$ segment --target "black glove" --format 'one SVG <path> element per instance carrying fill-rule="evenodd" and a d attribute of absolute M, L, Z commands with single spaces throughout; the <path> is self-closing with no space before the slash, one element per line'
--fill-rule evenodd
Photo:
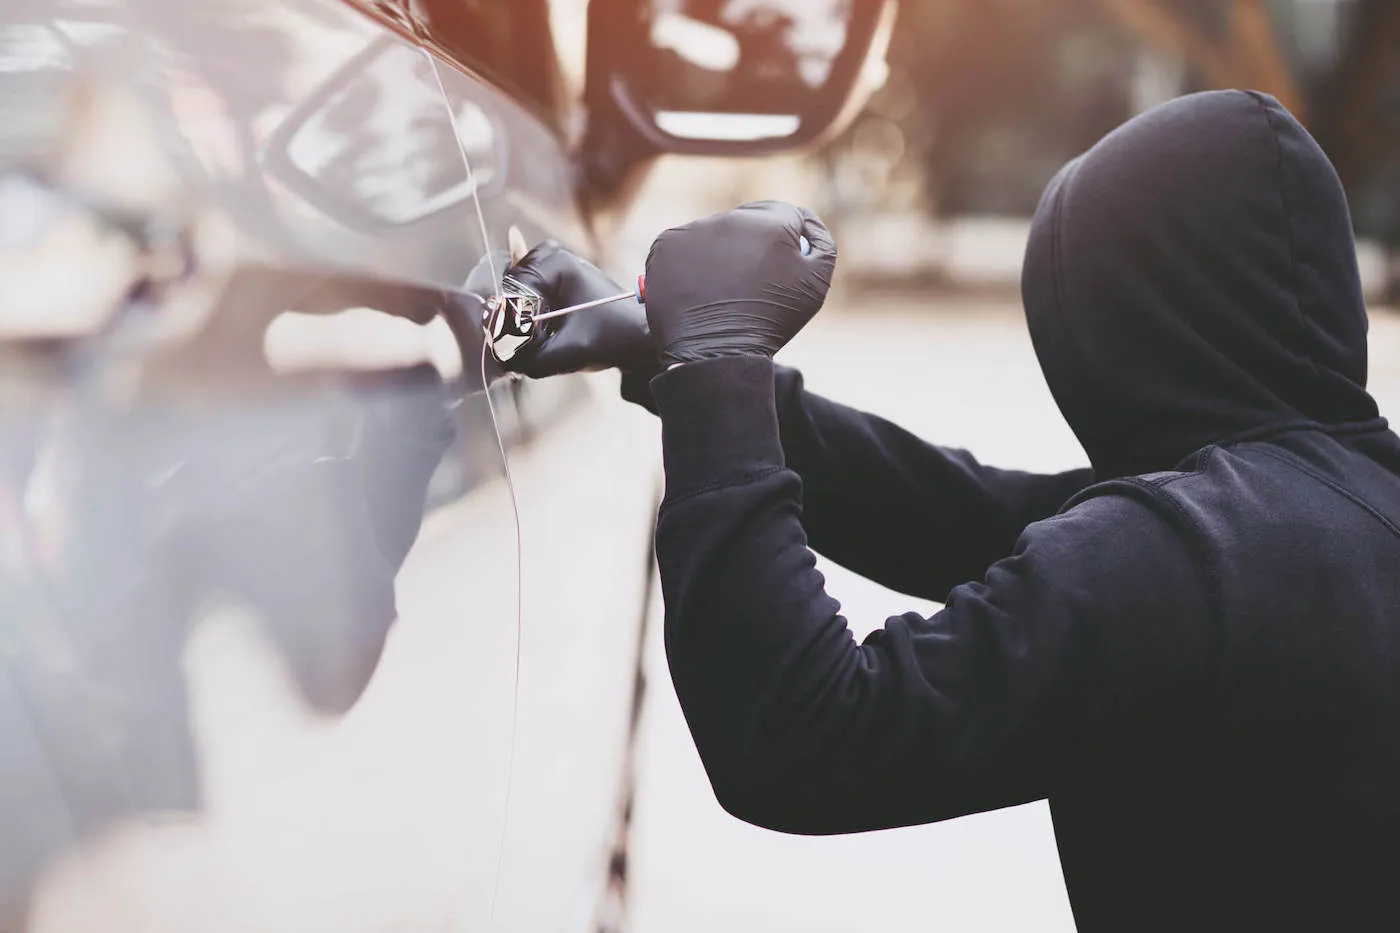
<path fill-rule="evenodd" d="M 836 259 L 836 247 L 825 225 L 810 211 L 770 200 L 751 204 L 662 233 L 652 246 L 647 263 L 647 315 L 662 366 L 710 358 L 739 355 L 773 356 L 817 313 L 826 298 Z M 803 255 L 799 242 L 804 235 L 811 244 L 810 255 Z"/>
<path fill-rule="evenodd" d="M 511 370 L 536 378 L 564 373 L 614 368 L 649 375 L 659 371 L 657 353 L 650 339 L 646 310 L 635 299 L 615 302 L 539 323 L 541 334 L 506 365 Z M 622 293 L 627 289 L 611 280 L 604 272 L 551 239 L 536 246 L 506 273 L 541 294 L 551 309 L 558 309 Z"/>

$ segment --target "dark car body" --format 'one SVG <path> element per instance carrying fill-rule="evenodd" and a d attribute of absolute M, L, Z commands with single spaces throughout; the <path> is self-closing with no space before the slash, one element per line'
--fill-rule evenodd
<path fill-rule="evenodd" d="M 0 276 L 6 295 L 0 340 L 0 929 L 504 929 L 560 931 L 614 926 L 622 884 L 640 649 L 651 575 L 649 531 L 659 486 L 654 432 L 645 416 L 613 402 L 608 376 L 513 381 L 483 347 L 482 315 L 512 252 L 550 236 L 602 261 L 591 218 L 624 200 L 628 175 L 654 151 L 596 122 L 571 146 L 579 106 L 559 73 L 546 0 L 200 0 L 19 0 L 0 10 Z"/>

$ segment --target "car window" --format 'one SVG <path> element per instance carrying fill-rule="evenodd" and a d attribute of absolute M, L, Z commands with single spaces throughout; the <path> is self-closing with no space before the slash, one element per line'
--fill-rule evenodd
<path fill-rule="evenodd" d="M 381 54 L 369 56 L 332 90 L 322 105 L 311 112 L 296 134 L 289 139 L 287 154 L 296 168 L 330 191 L 343 194 L 358 207 L 385 225 L 406 224 L 465 200 L 467 180 L 453 149 L 450 123 L 445 120 L 440 97 L 427 57 L 405 47 L 391 46 Z M 440 158 L 445 152 L 455 155 L 451 160 Z"/>

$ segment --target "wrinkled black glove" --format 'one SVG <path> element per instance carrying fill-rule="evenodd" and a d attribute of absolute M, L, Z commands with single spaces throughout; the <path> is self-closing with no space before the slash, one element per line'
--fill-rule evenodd
<path fill-rule="evenodd" d="M 540 323 L 541 335 L 506 365 L 509 369 L 535 378 L 565 373 L 617 368 L 627 373 L 654 374 L 659 368 L 656 350 L 651 341 L 645 308 L 635 300 L 623 300 Z M 627 291 L 595 266 L 550 239 L 528 252 L 520 262 L 507 271 L 507 275 L 540 293 L 551 309 L 559 309 Z"/>
<path fill-rule="evenodd" d="M 836 260 L 836 247 L 826 227 L 812 212 L 780 202 L 769 201 L 750 204 L 664 232 L 654 242 L 647 261 L 647 315 L 662 367 L 723 356 L 747 355 L 772 357 L 817 313 L 826 298 Z M 811 243 L 810 255 L 803 255 L 799 242 L 804 235 Z"/>

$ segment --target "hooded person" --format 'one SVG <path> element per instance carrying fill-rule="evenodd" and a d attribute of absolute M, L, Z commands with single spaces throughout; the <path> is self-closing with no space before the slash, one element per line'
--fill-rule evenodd
<path fill-rule="evenodd" d="M 548 374 L 552 340 L 574 341 L 569 366 L 634 363 L 623 388 L 661 414 L 667 488 L 657 528 L 667 652 L 675 688 L 719 803 L 742 820 L 790 833 L 845 833 L 929 822 L 1047 798 L 1079 930 L 1400 929 L 1400 574 L 1400 447 L 1366 390 L 1366 324 L 1345 197 L 1332 166 L 1306 131 L 1270 96 L 1231 90 L 1183 97 L 1131 120 L 1061 171 L 1041 200 L 1026 256 L 1022 287 L 1030 333 L 1050 388 L 1093 467 L 1050 477 L 993 469 L 803 390 L 800 375 L 770 360 L 820 306 L 835 253 L 816 219 L 783 205 L 755 205 L 662 234 L 648 262 L 649 301 L 585 325 L 610 338 L 589 346 L 585 331 L 552 333 L 521 366 Z M 936 615 L 899 614 L 858 645 L 815 568 L 812 549 L 898 591 L 945 602 Z M 555 246 L 544 246 L 517 269 L 550 297 L 575 302 L 617 287 Z M 809 259 L 794 251 L 799 233 L 819 247 Z"/>

